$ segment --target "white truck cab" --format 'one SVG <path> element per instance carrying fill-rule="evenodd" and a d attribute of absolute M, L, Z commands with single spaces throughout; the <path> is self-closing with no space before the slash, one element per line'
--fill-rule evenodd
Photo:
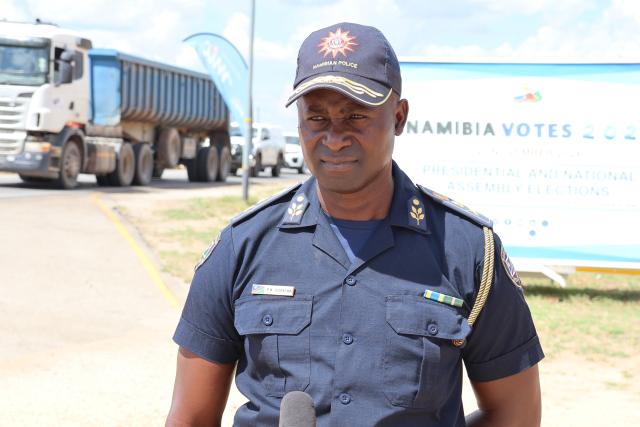
<path fill-rule="evenodd" d="M 42 141 L 44 134 L 59 134 L 66 129 L 73 129 L 87 122 L 89 114 L 89 75 L 87 53 L 91 46 L 91 42 L 68 30 L 62 30 L 55 25 L 43 24 L 27 25 L 20 23 L 0 22 L 0 100 L 0 166 L 10 165 L 19 170 L 23 163 L 37 162 L 57 148 Z M 47 177 L 52 171 L 46 170 L 39 172 Z M 67 165 L 73 168 L 81 168 L 83 165 Z M 53 165 L 57 169 L 62 165 Z"/>

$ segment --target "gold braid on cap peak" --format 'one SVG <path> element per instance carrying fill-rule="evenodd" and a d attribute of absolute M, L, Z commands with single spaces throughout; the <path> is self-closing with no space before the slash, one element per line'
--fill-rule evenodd
<path fill-rule="evenodd" d="M 303 91 L 312 85 L 320 83 L 331 84 L 335 84 L 344 86 L 351 91 L 357 94 L 365 94 L 373 98 L 383 97 L 384 94 L 375 91 L 362 84 L 340 76 L 327 75 L 325 76 L 319 76 L 311 80 L 301 84 L 296 88 L 294 89 L 294 93 L 298 93 Z"/>

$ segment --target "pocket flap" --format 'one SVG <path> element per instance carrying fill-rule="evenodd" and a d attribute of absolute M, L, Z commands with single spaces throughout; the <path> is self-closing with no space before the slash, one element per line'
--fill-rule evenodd
<path fill-rule="evenodd" d="M 405 295 L 386 296 L 386 320 L 396 333 L 401 334 L 415 335 L 443 339 L 464 339 L 469 333 L 471 329 L 466 318 L 455 309 L 433 301 L 428 300 L 421 296 Z"/>
<path fill-rule="evenodd" d="M 299 333 L 310 324 L 312 309 L 313 296 L 297 296 L 293 298 L 274 298 L 262 296 L 249 296 L 236 300 L 235 305 L 235 316 L 234 325 L 240 335 L 259 334 L 286 334 L 295 335 Z"/>

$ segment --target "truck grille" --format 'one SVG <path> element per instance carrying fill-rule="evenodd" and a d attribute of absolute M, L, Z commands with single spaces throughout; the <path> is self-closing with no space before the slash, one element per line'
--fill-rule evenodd
<path fill-rule="evenodd" d="M 29 99 L 25 96 L 19 96 L 14 99 L 6 98 L 0 98 L 0 155 L 8 155 L 21 153 L 24 141 L 26 137 L 25 126 L 25 117 Z"/>

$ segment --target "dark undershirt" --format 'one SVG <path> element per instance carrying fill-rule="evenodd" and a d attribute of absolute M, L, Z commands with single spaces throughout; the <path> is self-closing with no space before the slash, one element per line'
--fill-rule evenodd
<path fill-rule="evenodd" d="M 385 220 L 374 220 L 360 221 L 337 219 L 326 214 L 332 229 L 346 253 L 351 263 L 360 255 L 362 250 L 370 238 L 377 229 Z"/>

